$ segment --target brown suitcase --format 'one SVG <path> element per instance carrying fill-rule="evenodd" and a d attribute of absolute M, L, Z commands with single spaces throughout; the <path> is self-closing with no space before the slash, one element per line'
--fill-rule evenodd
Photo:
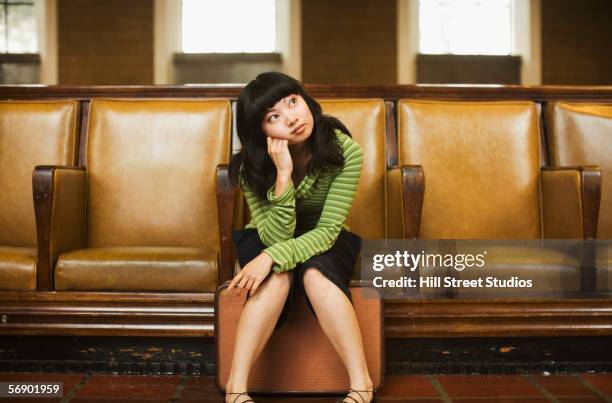
<path fill-rule="evenodd" d="M 343 363 L 323 332 L 315 316 L 310 312 L 303 292 L 296 292 L 296 302 L 289 312 L 285 323 L 273 333 L 251 370 L 248 383 L 250 392 L 317 393 L 346 393 L 349 387 L 349 378 Z M 382 385 L 384 374 L 384 307 L 381 297 L 380 290 L 363 282 L 353 281 L 349 285 L 363 339 L 366 358 L 375 391 Z M 219 287 L 215 296 L 215 333 L 216 379 L 217 386 L 224 392 L 232 362 L 235 333 L 246 296 L 231 296 L 224 292 L 229 284 L 228 280 Z"/>

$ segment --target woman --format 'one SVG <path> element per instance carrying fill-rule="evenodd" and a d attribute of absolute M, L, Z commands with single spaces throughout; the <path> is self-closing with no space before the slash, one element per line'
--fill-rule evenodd
<path fill-rule="evenodd" d="M 251 214 L 251 220 L 242 231 L 234 231 L 234 240 L 241 269 L 228 286 L 228 293 L 247 292 L 248 298 L 239 321 L 232 365 L 226 389 L 226 402 L 237 403 L 252 402 L 247 393 L 247 382 L 250 369 L 274 330 L 282 325 L 296 292 L 306 292 L 309 307 L 318 319 L 322 328 L 341 358 L 349 374 L 351 388 L 343 402 L 369 403 L 373 397 L 372 384 L 365 358 L 362 339 L 348 287 L 361 246 L 361 238 L 348 230 L 344 222 L 353 201 L 359 179 L 362 162 L 362 149 L 351 137 L 349 131 L 339 120 L 322 114 L 320 105 L 306 93 L 300 82 L 282 73 L 268 72 L 259 75 L 245 87 L 238 100 L 236 123 L 243 150 L 232 157 L 229 169 L 231 181 L 240 185 L 245 195 Z"/>

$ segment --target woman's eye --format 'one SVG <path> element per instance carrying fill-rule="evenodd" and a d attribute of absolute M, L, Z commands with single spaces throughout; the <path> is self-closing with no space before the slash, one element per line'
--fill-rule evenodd
<path fill-rule="evenodd" d="M 296 97 L 292 97 L 290 100 L 290 103 L 294 103 L 293 104 L 297 103 L 297 99 Z"/>
<path fill-rule="evenodd" d="M 271 122 L 273 122 L 277 119 L 278 115 L 272 115 L 268 117 L 268 121 Z"/>

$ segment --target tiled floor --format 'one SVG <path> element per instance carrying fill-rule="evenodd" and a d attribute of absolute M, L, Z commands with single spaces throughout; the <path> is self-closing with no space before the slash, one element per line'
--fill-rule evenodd
<path fill-rule="evenodd" d="M 383 386 L 376 395 L 376 402 L 442 402 L 446 403 L 523 402 L 531 403 L 548 402 L 612 402 L 612 374 L 581 374 L 544 376 L 536 375 L 486 376 L 443 375 L 435 376 L 409 376 L 387 375 Z M 11 382 L 18 381 L 41 382 L 51 381 L 64 382 L 64 398 L 51 399 L 33 398 L 11 399 L 16 402 L 71 402 L 75 403 L 98 402 L 138 402 L 142 403 L 165 402 L 223 402 L 223 396 L 217 389 L 212 376 L 161 376 L 43 373 L 0 373 L 0 382 Z M 295 397 L 269 396 L 251 396 L 259 403 L 285 402 L 296 403 L 312 403 L 335 402 L 335 396 Z"/>

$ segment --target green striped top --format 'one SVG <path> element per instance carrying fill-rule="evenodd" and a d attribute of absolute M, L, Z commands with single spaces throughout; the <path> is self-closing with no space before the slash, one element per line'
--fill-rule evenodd
<path fill-rule="evenodd" d="M 260 199 L 247 185 L 242 187 L 251 215 L 251 220 L 244 228 L 256 228 L 262 241 L 267 248 L 263 250 L 275 261 L 272 268 L 277 273 L 291 270 L 311 257 L 327 251 L 335 242 L 342 228 L 351 230 L 344 222 L 351 207 L 360 177 L 363 157 L 362 148 L 350 137 L 336 128 L 337 139 L 343 147 L 344 167 L 325 173 L 314 172 L 305 176 L 296 190 L 292 182 L 280 196 L 275 197 L 275 183 L 267 192 L 267 200 Z"/>

